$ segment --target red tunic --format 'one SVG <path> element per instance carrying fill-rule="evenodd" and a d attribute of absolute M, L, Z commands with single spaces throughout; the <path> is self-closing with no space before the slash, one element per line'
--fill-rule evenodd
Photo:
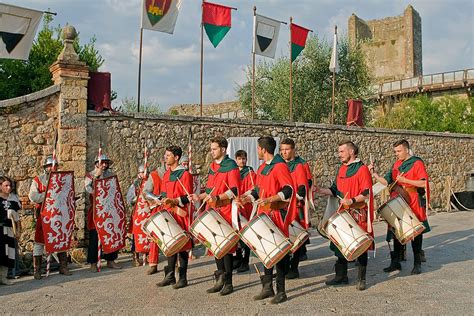
<path fill-rule="evenodd" d="M 240 171 L 240 179 L 241 181 L 240 194 L 242 194 L 248 191 L 253 189 L 256 183 L 256 174 L 251 167 L 246 166 L 246 167 L 241 170 Z M 249 221 L 250 217 L 252 209 L 252 204 L 250 203 L 248 204 L 247 204 L 240 210 L 242 215 Z"/>
<path fill-rule="evenodd" d="M 277 194 L 282 190 L 284 186 L 289 186 L 293 189 L 293 193 L 290 199 L 289 204 L 285 218 L 283 219 L 281 212 L 278 210 L 263 210 L 259 207 L 257 214 L 266 213 L 285 235 L 289 237 L 288 227 L 295 217 L 296 215 L 296 203 L 295 190 L 293 186 L 293 181 L 289 169 L 287 165 L 280 155 L 276 155 L 269 165 L 265 162 L 260 166 L 257 172 L 257 179 L 256 184 L 258 191 L 259 198 L 267 198 Z"/>
<path fill-rule="evenodd" d="M 161 187 L 162 188 L 161 195 L 164 197 L 171 198 L 175 199 L 181 197 L 185 197 L 192 192 L 193 186 L 193 179 L 191 174 L 181 166 L 178 166 L 175 170 L 171 171 L 169 168 L 165 173 L 162 180 Z M 168 210 L 177 222 L 185 231 L 189 231 L 190 221 L 190 213 L 191 209 L 186 205 L 182 208 L 188 213 L 185 217 L 180 216 L 166 205 L 162 207 Z M 180 251 L 186 251 L 192 249 L 192 244 L 191 240 L 183 246 Z M 184 190 L 183 185 L 185 188 Z"/>
<path fill-rule="evenodd" d="M 206 193 L 210 194 L 214 196 L 222 194 L 230 189 L 235 188 L 239 191 L 240 187 L 240 174 L 239 169 L 235 161 L 231 159 L 226 155 L 220 164 L 213 162 L 211 164 L 209 170 L 208 178 L 206 186 Z M 232 226 L 231 204 L 230 204 L 214 209 L 219 212 L 222 217 Z M 210 209 L 211 208 L 208 204 L 205 209 Z M 237 196 L 240 194 L 237 191 Z"/>
<path fill-rule="evenodd" d="M 42 204 L 37 204 L 35 205 L 36 215 L 35 213 L 36 221 L 35 234 L 34 241 L 38 243 L 44 243 L 44 238 L 42 224 L 43 220 L 42 222 L 41 210 Z M 37 183 L 38 191 L 40 194 L 46 191 L 46 187 L 40 180 L 38 176 L 37 176 L 32 180 Z"/>
<path fill-rule="evenodd" d="M 394 163 L 391 171 L 385 177 L 385 178 L 389 184 L 393 183 L 401 172 L 405 173 L 402 176 L 410 180 L 425 180 L 426 184 L 426 189 L 416 187 L 412 185 L 404 183 L 400 183 L 408 194 L 409 198 L 407 202 L 419 220 L 423 222 L 427 221 L 425 193 L 427 198 L 429 196 L 428 175 L 423 161 L 417 157 L 413 156 L 404 161 L 398 160 Z M 394 197 L 398 195 L 398 192 L 392 191 L 390 196 Z"/>
<path fill-rule="evenodd" d="M 300 187 L 304 185 L 305 191 L 305 197 L 308 193 L 308 187 L 309 187 L 307 171 L 305 169 L 304 164 L 297 160 L 293 160 L 288 162 L 288 164 L 291 175 L 293 181 L 293 185 L 297 194 Z M 296 211 L 292 220 L 297 220 L 304 228 L 308 228 L 305 222 L 304 210 L 305 204 L 304 198 L 303 200 L 296 200 L 297 208 L 297 213 Z"/>

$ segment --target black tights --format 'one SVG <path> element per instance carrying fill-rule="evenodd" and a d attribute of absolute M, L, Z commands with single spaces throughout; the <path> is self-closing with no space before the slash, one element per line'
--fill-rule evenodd
<path fill-rule="evenodd" d="M 420 234 L 411 241 L 412 248 L 413 252 L 414 255 L 419 254 L 420 254 L 422 250 L 423 236 L 424 235 Z M 397 240 L 399 239 L 394 238 L 394 251 L 396 254 L 400 254 L 402 250 L 402 244 Z"/>
<path fill-rule="evenodd" d="M 276 266 L 276 278 L 283 278 L 283 280 L 285 276 L 288 272 L 289 260 L 289 255 L 287 255 L 281 259 L 275 266 Z M 273 275 L 273 267 L 269 269 L 265 268 L 264 269 L 264 274 L 267 275 Z"/>
<path fill-rule="evenodd" d="M 188 263 L 188 257 L 189 259 L 188 253 L 187 251 L 183 251 L 178 253 L 173 255 L 174 256 L 167 257 L 168 265 L 168 267 L 174 268 L 175 267 L 179 256 L 179 264 L 180 268 L 185 269 L 187 269 Z"/>
<path fill-rule="evenodd" d="M 223 271 L 227 273 L 232 273 L 233 269 L 233 256 L 232 254 L 228 254 L 223 257 L 224 258 L 219 259 L 215 258 L 217 268 L 218 270 Z"/>
<path fill-rule="evenodd" d="M 360 266 L 367 266 L 368 260 L 368 255 L 367 251 L 366 251 L 357 258 L 357 260 Z M 345 258 L 339 258 L 338 256 L 338 263 L 345 264 L 349 263 L 348 262 Z"/>

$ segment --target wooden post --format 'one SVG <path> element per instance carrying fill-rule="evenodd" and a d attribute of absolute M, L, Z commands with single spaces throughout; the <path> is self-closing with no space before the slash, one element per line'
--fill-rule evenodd
<path fill-rule="evenodd" d="M 143 32 L 143 28 L 140 28 L 140 36 L 139 55 L 139 60 L 138 79 L 138 86 L 137 105 L 137 112 L 140 112 L 140 107 L 141 89 L 141 74 L 142 56 L 142 46 Z"/>
<path fill-rule="evenodd" d="M 200 115 L 202 118 L 203 114 L 203 8 L 205 0 L 202 1 L 201 12 L 201 51 L 200 70 Z"/>
<path fill-rule="evenodd" d="M 292 122 L 293 120 L 293 103 L 292 105 L 293 89 L 292 70 L 292 33 L 291 28 L 293 19 L 294 18 L 290 17 L 290 38 L 289 42 L 290 52 L 290 78 L 289 76 L 290 82 L 290 93 L 289 112 L 289 121 Z"/>
<path fill-rule="evenodd" d="M 251 119 L 254 120 L 255 104 L 255 40 L 256 34 L 254 34 L 253 42 L 252 59 L 252 84 L 251 88 L 252 92 L 251 109 Z M 253 7 L 254 17 L 254 32 L 256 32 L 256 6 Z"/>

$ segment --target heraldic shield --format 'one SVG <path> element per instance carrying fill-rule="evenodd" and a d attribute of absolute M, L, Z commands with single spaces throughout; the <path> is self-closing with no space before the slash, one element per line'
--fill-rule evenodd
<path fill-rule="evenodd" d="M 113 176 L 107 178 L 95 180 L 94 185 L 94 198 L 93 217 L 98 236 L 101 244 L 103 253 L 111 253 L 119 250 L 125 246 L 126 228 L 126 216 L 125 207 L 117 176 Z"/>
<path fill-rule="evenodd" d="M 66 171 L 62 172 L 51 172 L 48 182 L 44 201 L 41 210 L 42 225 L 44 237 L 45 248 L 47 253 L 60 252 L 66 251 L 70 248 L 74 226 L 75 206 L 74 173 L 71 171 Z"/>
<path fill-rule="evenodd" d="M 144 253 L 148 253 L 150 250 L 150 241 L 147 235 L 142 228 L 144 223 L 150 218 L 151 212 L 149 205 L 142 195 L 142 187 L 138 195 L 136 204 L 133 212 L 132 219 L 132 232 L 134 236 L 135 250 L 137 252 Z"/>

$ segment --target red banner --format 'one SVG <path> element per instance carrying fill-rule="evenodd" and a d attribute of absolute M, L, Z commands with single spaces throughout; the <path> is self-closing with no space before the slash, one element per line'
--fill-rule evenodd
<path fill-rule="evenodd" d="M 132 232 L 134 236 L 135 250 L 137 252 L 144 253 L 148 253 L 150 250 L 150 241 L 145 233 L 142 228 L 143 225 L 151 215 L 151 211 L 147 202 L 142 195 L 142 190 L 141 188 L 137 198 L 137 200 L 132 217 Z"/>
<path fill-rule="evenodd" d="M 93 217 L 95 225 L 101 243 L 103 254 L 111 253 L 119 250 L 125 246 L 126 228 L 126 214 L 125 207 L 117 176 L 113 176 L 103 179 L 99 179 L 94 182 L 94 200 Z"/>
<path fill-rule="evenodd" d="M 72 234 L 74 227 L 75 203 L 74 174 L 71 170 L 66 172 L 51 172 L 47 186 L 46 191 L 45 199 L 42 205 L 41 211 L 42 225 L 45 247 L 47 253 L 62 252 L 69 250 L 71 244 Z"/>

